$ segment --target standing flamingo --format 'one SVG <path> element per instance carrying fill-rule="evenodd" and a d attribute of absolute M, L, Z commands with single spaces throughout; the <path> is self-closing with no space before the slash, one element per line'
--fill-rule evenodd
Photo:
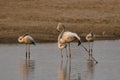
<path fill-rule="evenodd" d="M 69 58 L 70 56 L 71 58 L 71 53 L 70 44 L 73 40 L 77 39 L 78 41 L 78 45 L 82 44 L 81 43 L 81 40 L 79 36 L 75 33 L 69 31 L 65 31 L 65 27 L 62 23 L 58 23 L 57 29 L 60 33 L 58 37 L 58 48 L 60 48 L 61 50 L 61 55 L 63 58 L 62 49 L 68 47 L 67 46 L 68 43 Z M 60 31 L 61 29 L 61 33 Z"/>
<path fill-rule="evenodd" d="M 35 46 L 35 41 L 30 35 L 26 34 L 23 35 L 18 38 L 18 42 L 21 43 L 27 44 L 26 45 L 26 58 L 29 57 L 30 59 L 30 44 L 34 44 Z"/>
<path fill-rule="evenodd" d="M 76 39 L 78 40 L 78 46 L 81 44 L 81 48 L 82 47 L 86 50 L 89 55 L 90 53 L 81 43 L 81 39 L 77 34 L 69 31 L 65 31 L 65 27 L 62 23 L 58 23 L 57 30 L 61 33 L 59 34 L 58 39 L 58 48 L 61 49 L 61 57 L 63 57 L 62 50 L 63 49 L 67 47 L 67 43 L 68 45 L 69 57 L 71 57 L 71 54 L 70 43 Z M 98 63 L 93 56 L 92 55 L 92 59 L 97 63 Z M 61 31 L 62 32 L 60 32 L 60 31 Z"/>
<path fill-rule="evenodd" d="M 89 56 L 89 60 L 92 56 L 93 48 L 93 43 L 95 36 L 91 31 L 90 33 L 86 35 L 86 40 L 88 41 L 89 45 L 89 54 L 90 52 Z"/>

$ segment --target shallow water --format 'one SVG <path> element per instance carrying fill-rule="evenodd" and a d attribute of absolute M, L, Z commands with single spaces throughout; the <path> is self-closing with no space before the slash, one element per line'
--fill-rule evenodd
<path fill-rule="evenodd" d="M 93 55 L 95 58 L 95 59 L 100 63 L 96 64 L 91 61 L 88 61 L 88 55 L 86 51 L 80 46 L 79 48 L 77 45 L 77 43 L 72 43 L 71 46 L 72 55 L 71 59 L 67 59 L 65 54 L 66 52 L 67 51 L 63 50 L 64 55 L 63 59 L 61 59 L 59 50 L 57 47 L 57 43 L 53 43 L 39 44 L 35 45 L 37 46 L 32 45 L 31 48 L 31 56 L 30 60 L 26 60 L 25 55 L 25 45 L 23 44 L 1 44 L 0 47 L 0 79 L 3 80 L 67 80 L 65 79 L 70 80 L 119 80 L 120 78 L 120 40 L 109 40 L 111 41 L 106 40 L 104 41 L 95 41 L 93 45 L 94 45 L 93 50 Z M 87 43 L 83 43 L 84 47 L 88 47 L 88 45 Z"/>

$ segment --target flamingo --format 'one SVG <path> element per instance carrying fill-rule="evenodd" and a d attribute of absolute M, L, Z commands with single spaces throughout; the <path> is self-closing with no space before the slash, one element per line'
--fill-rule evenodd
<path fill-rule="evenodd" d="M 57 29 L 60 33 L 58 37 L 58 48 L 61 49 L 61 57 L 63 57 L 62 50 L 63 49 L 67 47 L 67 43 L 68 45 L 69 57 L 71 57 L 71 54 L 70 43 L 76 39 L 78 40 L 78 47 L 81 43 L 81 40 L 79 36 L 75 33 L 69 31 L 65 31 L 65 27 L 62 23 L 58 23 Z M 61 33 L 60 31 L 61 28 Z"/>
<path fill-rule="evenodd" d="M 21 43 L 27 44 L 26 45 L 26 58 L 29 57 L 30 59 L 30 44 L 31 44 L 35 45 L 35 41 L 30 35 L 26 34 L 23 35 L 18 38 L 18 42 Z"/>
<path fill-rule="evenodd" d="M 86 35 L 86 40 L 88 41 L 89 45 L 89 54 L 90 52 L 89 56 L 89 60 L 91 58 L 93 50 L 93 43 L 95 36 L 91 31 L 90 33 Z"/>
<path fill-rule="evenodd" d="M 58 23 L 57 30 L 61 33 L 59 34 L 58 39 L 58 48 L 61 49 L 61 57 L 63 57 L 62 50 L 63 49 L 67 47 L 67 43 L 68 45 L 69 56 L 71 59 L 71 54 L 70 43 L 76 39 L 78 40 L 78 46 L 81 45 L 81 47 L 82 47 L 86 50 L 89 55 L 90 53 L 81 43 L 81 38 L 75 33 L 69 31 L 65 31 L 65 27 L 62 23 Z M 93 56 L 92 55 L 92 59 L 97 63 L 98 63 Z M 60 31 L 61 31 L 62 32 L 60 32 Z"/>

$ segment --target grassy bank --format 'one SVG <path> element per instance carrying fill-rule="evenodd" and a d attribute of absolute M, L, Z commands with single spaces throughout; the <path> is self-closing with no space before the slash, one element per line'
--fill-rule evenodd
<path fill-rule="evenodd" d="M 120 37 L 120 9 L 120 1 L 116 0 L 71 0 L 67 1 L 63 0 L 19 0 L 0 0 L 0 13 L 0 43 L 16 43 L 19 36 L 25 33 L 29 33 L 30 34 L 35 38 L 36 42 L 48 42 L 55 41 L 57 40 L 58 32 L 56 31 L 56 27 L 58 23 L 59 22 L 63 22 L 65 25 L 67 30 L 69 30 L 78 33 L 82 38 L 84 41 L 84 36 L 91 31 L 95 33 L 97 35 L 97 39 L 112 39 L 116 37 Z M 104 37 L 103 35 L 104 32 Z"/>

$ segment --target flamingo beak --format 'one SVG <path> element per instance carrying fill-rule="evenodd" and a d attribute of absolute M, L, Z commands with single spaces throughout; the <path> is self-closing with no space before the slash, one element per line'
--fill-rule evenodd
<path fill-rule="evenodd" d="M 67 48 L 67 45 L 65 45 L 65 48 Z"/>
<path fill-rule="evenodd" d="M 81 41 L 78 41 L 78 47 L 81 43 Z"/>
<path fill-rule="evenodd" d="M 60 32 L 58 29 L 57 32 Z"/>

